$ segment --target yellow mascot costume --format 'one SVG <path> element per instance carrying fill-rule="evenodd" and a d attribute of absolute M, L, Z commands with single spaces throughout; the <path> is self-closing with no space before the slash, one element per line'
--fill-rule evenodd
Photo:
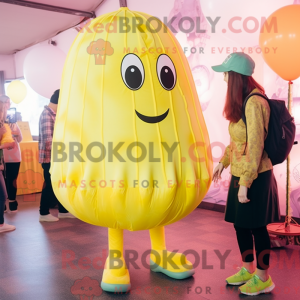
<path fill-rule="evenodd" d="M 194 275 L 193 265 L 184 256 L 177 252 L 173 259 L 174 264 L 164 263 L 163 252 L 170 254 L 165 245 L 164 226 L 175 222 L 190 214 L 200 203 L 209 189 L 212 177 L 212 163 L 209 137 L 191 72 L 186 58 L 178 42 L 170 30 L 159 20 L 144 13 L 131 11 L 126 7 L 122 7 L 117 11 L 101 16 L 93 20 L 90 25 L 79 33 L 69 51 L 64 68 L 52 147 L 51 176 L 54 192 L 62 205 L 78 218 L 87 223 L 108 228 L 109 238 L 109 250 L 119 251 L 122 267 L 114 268 L 113 257 L 109 254 L 107 258 L 101 284 L 103 290 L 113 292 L 117 290 L 127 291 L 131 288 L 129 273 L 123 257 L 123 230 L 149 230 L 151 242 L 150 267 L 154 271 L 163 273 L 173 278 L 182 279 Z"/>

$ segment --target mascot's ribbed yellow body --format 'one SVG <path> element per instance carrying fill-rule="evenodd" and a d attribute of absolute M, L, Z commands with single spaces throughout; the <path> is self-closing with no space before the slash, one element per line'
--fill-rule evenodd
<path fill-rule="evenodd" d="M 176 266 L 164 265 L 155 254 L 166 251 L 163 226 L 177 221 L 186 216 L 198 206 L 209 188 L 212 176 L 212 165 L 209 138 L 189 66 L 180 46 L 171 32 L 159 21 L 143 13 L 131 11 L 124 7 L 115 12 L 94 19 L 86 30 L 78 34 L 68 54 L 64 68 L 53 140 L 51 167 L 51 176 L 54 192 L 64 207 L 81 220 L 92 224 L 109 228 L 109 249 L 119 249 L 123 260 L 123 230 L 149 230 L 153 252 L 150 257 L 150 263 L 154 271 L 159 271 L 174 278 L 185 278 L 195 273 L 190 263 L 177 253 L 174 258 Z M 108 256 L 101 285 L 105 291 L 113 291 L 117 288 L 124 291 L 130 288 L 129 273 L 125 266 L 118 269 L 109 268 L 112 257 Z"/>

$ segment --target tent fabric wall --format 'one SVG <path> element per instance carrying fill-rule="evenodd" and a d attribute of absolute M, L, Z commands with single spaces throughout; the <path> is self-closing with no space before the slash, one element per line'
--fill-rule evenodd
<path fill-rule="evenodd" d="M 4 3 L 0 0 L 0 29 L 1 27 L 0 36 L 1 43 L 0 46 L 0 54 L 5 55 L 10 55 L 43 41 L 50 39 L 59 33 L 80 23 L 85 18 L 75 11 L 79 10 L 88 14 L 93 12 L 104 0 L 89 0 L 81 1 L 61 0 L 57 1 L 43 0 L 35 0 L 35 4 L 44 4 L 52 7 L 56 5 L 65 12 L 50 11 L 45 8 L 41 9 L 18 5 L 13 1 L 10 3 Z"/>

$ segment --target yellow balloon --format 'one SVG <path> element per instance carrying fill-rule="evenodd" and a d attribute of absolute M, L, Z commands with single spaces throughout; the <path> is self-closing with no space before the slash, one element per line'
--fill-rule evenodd
<path fill-rule="evenodd" d="M 189 65 L 181 47 L 172 33 L 158 20 L 152 20 L 150 25 L 146 23 L 135 30 L 131 27 L 121 29 L 124 18 L 128 18 L 129 24 L 133 25 L 137 19 L 145 20 L 151 17 L 143 13 L 133 12 L 126 8 L 120 8 L 118 11 L 104 15 L 93 20 L 88 29 L 78 34 L 68 54 L 64 67 L 53 139 L 51 165 L 51 179 L 55 194 L 64 207 L 81 220 L 91 224 L 117 229 L 144 230 L 166 225 L 177 221 L 188 215 L 199 205 L 209 188 L 212 177 L 212 163 L 209 137 Z M 77 147 L 82 148 L 79 154 L 74 155 Z M 66 147 L 59 152 L 62 141 Z M 158 26 L 162 26 L 160 30 L 154 30 Z"/>
<path fill-rule="evenodd" d="M 8 85 L 7 90 L 7 95 L 13 102 L 17 104 L 23 101 L 25 98 L 27 94 L 27 88 L 25 84 L 18 80 L 14 80 Z"/>

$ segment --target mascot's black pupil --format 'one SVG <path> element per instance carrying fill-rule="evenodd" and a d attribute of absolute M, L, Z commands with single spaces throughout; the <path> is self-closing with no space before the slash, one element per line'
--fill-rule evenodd
<path fill-rule="evenodd" d="M 167 89 L 171 89 L 173 87 L 174 83 L 174 75 L 172 71 L 168 66 L 164 66 L 161 70 L 161 81 L 165 88 Z"/>
<path fill-rule="evenodd" d="M 142 83 L 142 76 L 141 72 L 138 67 L 137 67 L 133 65 L 127 68 L 125 74 L 125 79 L 128 86 L 132 89 L 138 89 Z"/>

